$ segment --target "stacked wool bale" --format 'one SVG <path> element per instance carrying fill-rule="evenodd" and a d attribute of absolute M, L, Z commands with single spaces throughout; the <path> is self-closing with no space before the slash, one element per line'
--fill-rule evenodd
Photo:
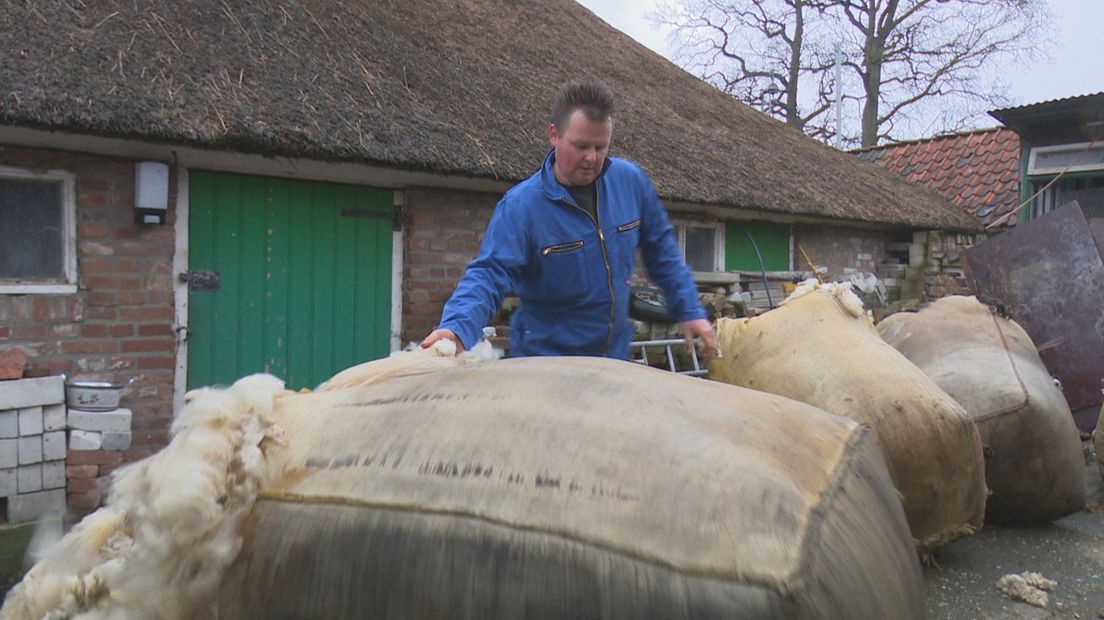
<path fill-rule="evenodd" d="M 579 617 L 918 618 L 924 615 L 922 576 L 897 496 L 870 429 L 794 401 L 616 361 L 584 358 L 530 358 L 475 364 L 430 349 L 364 365 L 339 374 L 313 394 L 290 394 L 264 378 L 245 379 L 226 392 L 203 392 L 182 412 L 167 450 L 119 472 L 108 506 L 85 520 L 9 596 L 0 618 L 95 614 L 88 617 L 167 618 L 352 617 Z M 795 451 L 793 432 L 808 433 Z"/>
<path fill-rule="evenodd" d="M 718 345 L 723 355 L 710 363 L 710 377 L 723 382 L 786 396 L 869 425 L 877 436 L 894 482 L 903 496 L 904 509 L 919 550 L 928 550 L 982 526 L 986 493 L 982 448 L 977 428 L 963 409 L 924 373 L 881 339 L 849 284 L 822 285 L 807 280 L 779 308 L 752 319 L 721 320 L 717 322 Z M 794 429 L 795 442 L 808 435 L 803 430 Z"/>
<path fill-rule="evenodd" d="M 996 315 L 974 297 L 952 296 L 937 301 L 917 313 L 899 313 L 886 318 L 877 327 L 883 338 L 923 371 L 966 409 L 977 425 L 986 453 L 986 481 L 992 495 L 987 500 L 986 521 L 1003 524 L 1030 524 L 1050 521 L 1083 509 L 1086 499 L 1080 438 L 1064 396 L 1052 380 L 1027 333 L 1017 323 Z"/>

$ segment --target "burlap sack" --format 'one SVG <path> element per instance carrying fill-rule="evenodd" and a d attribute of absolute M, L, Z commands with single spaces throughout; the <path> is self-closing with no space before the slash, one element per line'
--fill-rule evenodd
<path fill-rule="evenodd" d="M 886 318 L 877 327 L 883 338 L 922 370 L 967 410 L 979 428 L 986 455 L 986 480 L 991 493 L 987 503 L 986 520 L 993 523 L 1020 524 L 1046 522 L 1082 509 L 1087 501 L 1079 435 L 1065 399 L 1047 371 L 1027 333 L 1018 324 L 995 314 L 973 297 L 955 296 L 940 299 L 917 313 L 897 313 Z"/>
<path fill-rule="evenodd" d="M 848 286 L 804 284 L 781 307 L 751 319 L 722 319 L 717 322 L 718 343 L 723 356 L 710 363 L 710 378 L 788 397 L 871 426 L 883 451 L 894 483 L 902 494 L 905 513 L 919 550 L 928 550 L 981 526 L 986 493 L 981 442 L 977 429 L 964 410 L 919 369 L 881 339 Z M 797 446 L 809 437 L 809 432 L 796 429 L 792 438 Z"/>
<path fill-rule="evenodd" d="M 266 453 L 275 474 L 247 520 L 242 552 L 224 580 L 216 605 L 219 618 L 704 618 L 914 618 L 923 616 L 923 582 L 900 505 L 872 434 L 864 427 L 787 399 L 665 372 L 626 362 L 587 358 L 530 358 L 423 369 L 412 376 L 386 368 L 387 380 L 376 380 L 372 364 L 342 374 L 318 392 L 278 398 L 274 415 L 289 439 Z"/>

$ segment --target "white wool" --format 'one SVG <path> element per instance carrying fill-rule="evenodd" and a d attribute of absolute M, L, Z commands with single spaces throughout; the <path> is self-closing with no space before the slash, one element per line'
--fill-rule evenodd
<path fill-rule="evenodd" d="M 862 302 L 853 291 L 851 282 L 842 282 L 820 283 L 815 279 L 808 279 L 801 282 L 795 289 L 780 305 L 785 304 L 801 297 L 819 290 L 824 292 L 834 297 L 845 311 L 852 316 L 858 318 L 866 317 L 865 309 Z"/>
<path fill-rule="evenodd" d="M 283 433 L 272 421 L 273 402 L 284 383 L 268 375 L 254 375 L 241 379 L 228 389 L 201 389 L 189 393 L 172 426 L 173 440 L 160 452 L 115 472 L 111 492 L 104 506 L 87 517 L 42 555 L 41 559 L 9 593 L 0 612 L 0 620 L 32 618 L 141 619 L 169 619 L 191 617 L 208 606 L 224 571 L 237 555 L 241 544 L 240 524 L 254 502 L 264 477 L 264 440 L 281 442 Z"/>
<path fill-rule="evenodd" d="M 390 357 L 353 366 L 340 372 L 318 387 L 317 391 L 326 391 L 373 384 L 395 377 L 415 375 L 458 366 L 463 364 L 480 363 L 501 358 L 501 351 L 493 348 L 485 341 L 478 344 L 470 351 L 457 355 L 455 342 L 447 340 L 439 340 L 429 347 L 424 349 L 418 347 L 412 350 L 395 352 Z"/>
<path fill-rule="evenodd" d="M 1039 573 L 1031 572 L 1025 572 L 1020 575 L 1028 585 L 1046 591 L 1052 591 L 1057 588 L 1058 583 L 1045 577 Z"/>
<path fill-rule="evenodd" d="M 996 583 L 997 589 L 1013 600 L 1021 601 L 1039 608 L 1045 608 L 1048 604 L 1048 596 L 1044 589 L 1035 586 L 1035 582 L 1050 586 L 1045 589 L 1052 589 L 1057 586 L 1056 582 L 1043 578 L 1040 574 L 1027 572 L 1021 575 L 1009 574 L 1002 577 Z M 1031 577 L 1031 582 L 1026 578 Z"/>

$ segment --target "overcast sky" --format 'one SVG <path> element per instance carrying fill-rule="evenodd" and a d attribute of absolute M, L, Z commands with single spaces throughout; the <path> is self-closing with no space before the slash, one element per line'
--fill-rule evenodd
<path fill-rule="evenodd" d="M 1014 106 L 1104 91 L 1104 0 L 1048 0 L 1054 17 L 1053 24 L 1056 30 L 1054 49 L 1049 50 L 1051 60 L 1041 60 L 1031 65 L 1007 67 L 1003 78 L 1010 84 L 1009 96 Z M 577 0 L 611 25 L 663 55 L 667 56 L 666 32 L 655 29 L 644 16 L 654 10 L 656 0 Z M 998 123 L 987 116 L 980 126 L 992 126 Z"/>

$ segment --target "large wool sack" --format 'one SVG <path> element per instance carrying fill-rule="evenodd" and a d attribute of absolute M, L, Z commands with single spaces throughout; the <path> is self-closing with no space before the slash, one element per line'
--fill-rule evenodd
<path fill-rule="evenodd" d="M 874 438 L 866 428 L 787 399 L 611 360 L 588 358 L 530 358 L 399 372 L 377 381 L 373 364 L 345 372 L 314 393 L 278 398 L 273 416 L 289 440 L 267 451 L 275 474 L 247 519 L 242 552 L 223 580 L 215 611 L 219 618 L 907 618 L 923 616 L 922 578 L 900 505 Z"/>
<path fill-rule="evenodd" d="M 881 339 L 848 285 L 805 283 L 778 308 L 752 319 L 720 319 L 716 325 L 718 344 L 723 356 L 713 360 L 708 368 L 712 379 L 788 397 L 871 426 L 877 438 L 902 499 L 912 534 L 920 550 L 928 550 L 982 526 L 986 493 L 981 441 L 975 425 L 962 408 L 919 369 Z M 804 441 L 811 431 L 794 429 L 794 442 Z"/>
<path fill-rule="evenodd" d="M 991 493 L 986 506 L 986 521 L 1004 524 L 1027 524 L 1051 521 L 1084 508 L 1086 495 L 1080 439 L 1068 405 L 1043 364 L 1028 334 L 1016 323 L 994 314 L 974 297 L 955 296 L 940 299 L 917 313 L 899 313 L 889 316 L 877 326 L 883 338 L 913 362 L 965 408 L 978 427 L 986 453 L 986 480 Z"/>

